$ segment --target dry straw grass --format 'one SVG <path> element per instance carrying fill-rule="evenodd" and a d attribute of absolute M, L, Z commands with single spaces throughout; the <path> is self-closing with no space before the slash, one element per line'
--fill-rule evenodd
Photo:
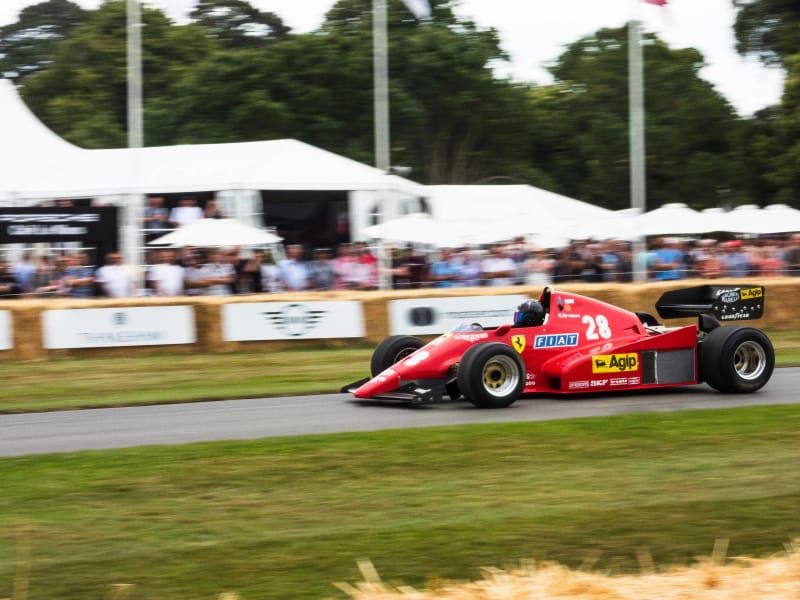
<path fill-rule="evenodd" d="M 356 600 L 583 600 L 800 600 L 800 551 L 790 546 L 787 553 L 767 559 L 735 558 L 724 564 L 724 558 L 718 555 L 727 545 L 718 543 L 713 556 L 700 559 L 694 566 L 673 568 L 656 573 L 646 552 L 639 554 L 643 572 L 638 575 L 610 575 L 570 569 L 555 563 L 530 564 L 514 570 L 484 569 L 484 580 L 467 583 L 442 583 L 422 592 L 405 586 L 393 587 L 381 581 L 370 561 L 358 563 L 365 580 L 354 585 L 336 584 L 338 588 Z"/>

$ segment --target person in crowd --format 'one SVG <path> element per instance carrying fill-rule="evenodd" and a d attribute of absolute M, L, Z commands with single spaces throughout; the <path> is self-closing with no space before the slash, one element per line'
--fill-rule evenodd
<path fill-rule="evenodd" d="M 746 277 L 750 274 L 751 268 L 750 260 L 747 254 L 744 250 L 742 241 L 737 239 L 728 241 L 722 244 L 724 251 L 722 257 L 722 261 L 724 265 L 724 276 L 729 277 Z"/>
<path fill-rule="evenodd" d="M 191 296 L 198 296 L 204 294 L 206 285 L 204 268 L 200 253 L 196 251 L 184 253 L 181 258 L 181 265 L 183 269 L 183 286 L 185 294 Z"/>
<path fill-rule="evenodd" d="M 496 244 L 490 248 L 490 255 L 483 259 L 481 269 L 482 278 L 487 286 L 511 286 L 514 282 L 514 277 L 516 273 L 516 266 L 513 260 L 507 255 L 506 248 L 501 244 Z"/>
<path fill-rule="evenodd" d="M 530 252 L 523 236 L 517 236 L 511 243 L 506 246 L 505 251 L 506 255 L 514 262 L 515 268 L 515 273 L 513 277 L 513 284 L 517 285 L 521 285 L 525 283 L 526 276 L 525 267 L 526 263 L 530 256 Z"/>
<path fill-rule="evenodd" d="M 99 285 L 103 295 L 110 298 L 117 298 L 132 297 L 136 295 L 136 281 L 133 273 L 130 267 L 123 264 L 123 255 L 119 252 L 111 252 L 106 255 L 105 264 L 97 270 L 96 277 L 96 283 Z"/>
<path fill-rule="evenodd" d="M 208 251 L 207 256 L 207 261 L 202 268 L 203 274 L 202 283 L 203 294 L 211 296 L 224 296 L 232 293 L 232 287 L 236 279 L 236 273 L 234 267 L 221 250 L 215 248 Z"/>
<path fill-rule="evenodd" d="M 239 246 L 235 246 L 227 250 L 221 252 L 223 261 L 231 265 L 235 273 L 235 277 L 231 287 L 230 293 L 236 294 L 245 293 L 251 293 L 252 281 L 244 282 L 242 277 L 242 273 L 246 260 L 242 255 L 241 250 Z M 242 285 L 246 283 L 248 285 Z"/>
<path fill-rule="evenodd" d="M 408 287 L 411 289 L 418 289 L 424 287 L 428 282 L 428 272 L 429 268 L 427 256 L 416 247 L 411 246 L 405 255 L 401 263 L 406 272 L 408 281 Z"/>
<path fill-rule="evenodd" d="M 203 218 L 212 219 L 218 219 L 225 218 L 221 210 L 217 201 L 213 199 L 207 201 L 203 209 Z"/>
<path fill-rule="evenodd" d="M 783 256 L 783 259 L 786 266 L 786 274 L 795 277 L 800 277 L 800 233 L 793 233 L 787 240 Z"/>
<path fill-rule="evenodd" d="M 12 273 L 10 264 L 6 261 L 2 261 L 0 264 L 0 298 L 15 298 L 20 296 L 22 291 L 16 279 Z"/>
<path fill-rule="evenodd" d="M 162 297 L 183 295 L 184 291 L 184 268 L 176 262 L 176 254 L 174 250 L 165 249 L 159 251 L 158 262 L 151 267 L 147 275 L 148 285 L 153 295 Z"/>
<path fill-rule="evenodd" d="M 303 259 L 304 249 L 301 244 L 290 244 L 286 250 L 286 258 L 280 261 L 278 265 L 279 278 L 281 282 L 281 287 L 287 291 L 303 291 L 308 289 L 309 285 L 309 275 L 308 266 Z"/>
<path fill-rule="evenodd" d="M 316 248 L 314 254 L 314 258 L 309 265 L 310 283 L 310 289 L 324 291 L 334 289 L 336 277 L 331 249 L 326 247 Z"/>
<path fill-rule="evenodd" d="M 652 253 L 652 257 L 650 265 L 651 276 L 653 280 L 664 281 L 681 279 L 685 277 L 685 257 L 678 240 L 673 238 L 667 238 L 656 241 L 656 246 Z"/>
<path fill-rule="evenodd" d="M 63 295 L 75 298 L 89 298 L 95 296 L 95 269 L 88 264 L 88 257 L 85 252 L 79 251 L 68 256 L 66 266 L 60 282 L 61 292 Z"/>
<path fill-rule="evenodd" d="M 444 248 L 440 250 L 439 255 L 436 260 L 432 261 L 429 270 L 428 278 L 434 287 L 443 288 L 447 288 L 459 286 L 461 282 L 462 275 L 459 263 L 456 260 L 454 252 L 451 248 Z"/>
<path fill-rule="evenodd" d="M 786 265 L 779 247 L 767 240 L 764 245 L 759 248 L 754 248 L 751 254 L 753 275 L 761 277 L 777 277 L 785 274 Z"/>
<path fill-rule="evenodd" d="M 59 292 L 60 287 L 59 282 L 63 269 L 59 270 L 48 255 L 43 255 L 38 258 L 34 275 L 32 282 L 32 295 L 44 297 L 55 295 Z"/>
<path fill-rule="evenodd" d="M 281 284 L 277 265 L 274 259 L 272 252 L 265 252 L 260 265 L 261 283 L 262 291 L 268 293 L 274 293 L 283 291 Z"/>
<path fill-rule="evenodd" d="M 355 275 L 355 288 L 361 290 L 374 290 L 378 288 L 379 284 L 379 278 L 378 261 L 365 242 L 360 242 L 355 244 L 355 249 L 357 261 L 354 271 Z"/>
<path fill-rule="evenodd" d="M 36 266 L 33 261 L 30 250 L 22 253 L 22 257 L 19 262 L 15 263 L 11 268 L 11 273 L 16 281 L 22 294 L 30 294 L 33 289 L 33 277 L 36 272 Z"/>
<path fill-rule="evenodd" d="M 264 250 L 260 249 L 256 249 L 251 252 L 249 257 L 240 259 L 234 267 L 237 275 L 237 279 L 235 287 L 236 293 L 241 294 L 262 293 L 264 290 L 261 272 L 261 268 L 264 262 Z"/>
<path fill-rule="evenodd" d="M 197 204 L 196 199 L 189 197 L 180 199 L 178 206 L 174 207 L 170 212 L 169 221 L 171 226 L 175 228 L 181 227 L 195 222 L 203 218 L 203 211 Z"/>
<path fill-rule="evenodd" d="M 481 265 L 482 261 L 480 249 L 462 248 L 455 255 L 455 262 L 460 273 L 460 285 L 467 287 L 476 287 L 481 285 Z"/>
<path fill-rule="evenodd" d="M 147 205 L 144 210 L 143 225 L 146 241 L 150 241 L 167 233 L 170 228 L 169 215 L 169 211 L 164 205 L 164 199 L 160 196 L 153 196 L 148 199 Z"/>
<path fill-rule="evenodd" d="M 703 242 L 696 245 L 695 260 L 696 269 L 699 277 L 706 278 L 718 278 L 724 276 L 724 264 L 721 257 L 721 251 L 717 246 L 717 242 L 712 239 L 700 241 Z"/>
<path fill-rule="evenodd" d="M 340 290 L 347 289 L 355 289 L 356 276 L 355 272 L 358 267 L 358 262 L 357 257 L 353 254 L 351 244 L 347 243 L 340 243 L 337 248 L 337 255 L 333 260 L 333 268 L 335 276 L 334 289 Z"/>

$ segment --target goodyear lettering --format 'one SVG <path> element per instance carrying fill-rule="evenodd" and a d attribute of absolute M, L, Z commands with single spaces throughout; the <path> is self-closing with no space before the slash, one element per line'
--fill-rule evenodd
<path fill-rule="evenodd" d="M 613 373 L 633 371 L 638 370 L 639 366 L 638 353 L 597 355 L 592 358 L 592 372 L 596 374 L 605 373 Z"/>
<path fill-rule="evenodd" d="M 534 348 L 540 349 L 543 348 L 568 347 L 578 345 L 579 333 L 570 333 L 566 334 L 536 335 L 534 342 Z"/>
<path fill-rule="evenodd" d="M 740 297 L 744 300 L 759 298 L 763 297 L 763 289 L 758 287 L 756 288 L 741 289 L 740 293 Z"/>

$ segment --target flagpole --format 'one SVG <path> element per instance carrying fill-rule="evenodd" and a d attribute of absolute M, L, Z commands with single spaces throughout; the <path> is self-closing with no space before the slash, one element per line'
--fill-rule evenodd
<path fill-rule="evenodd" d="M 641 23 L 635 19 L 629 23 L 628 55 L 629 63 L 629 131 L 630 169 L 630 207 L 642 212 L 646 211 L 645 148 L 644 93 L 643 62 L 641 36 Z M 638 237 L 634 240 L 632 261 L 634 282 L 647 280 L 646 263 L 646 243 L 644 237 Z"/>
<path fill-rule="evenodd" d="M 139 177 L 139 148 L 143 147 L 143 124 L 142 107 L 143 103 L 142 66 L 142 34 L 141 7 L 138 0 L 127 0 L 127 115 L 129 159 L 129 189 L 128 200 L 124 209 L 123 250 L 127 263 L 144 269 L 144 242 L 142 221 L 144 202 L 143 196 L 134 189 Z"/>
<path fill-rule="evenodd" d="M 374 102 L 375 166 L 385 172 L 389 172 L 390 160 L 389 102 L 388 75 L 388 43 L 387 20 L 387 0 L 373 0 L 373 38 Z"/>

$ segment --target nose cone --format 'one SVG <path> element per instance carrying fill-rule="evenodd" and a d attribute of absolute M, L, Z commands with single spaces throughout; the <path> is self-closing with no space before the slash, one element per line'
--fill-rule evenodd
<path fill-rule="evenodd" d="M 373 378 L 357 389 L 353 393 L 356 398 L 370 398 L 374 396 L 392 391 L 399 387 L 400 381 L 400 377 L 393 368 L 389 368 Z"/>

